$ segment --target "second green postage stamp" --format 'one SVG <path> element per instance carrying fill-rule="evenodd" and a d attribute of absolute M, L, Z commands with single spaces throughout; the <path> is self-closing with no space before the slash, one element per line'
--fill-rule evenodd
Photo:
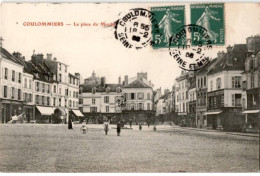
<path fill-rule="evenodd" d="M 191 24 L 194 24 L 202 27 L 206 29 L 212 43 L 212 45 L 225 45 L 225 26 L 224 19 L 225 21 L 224 14 L 224 3 L 217 3 L 213 4 L 194 4 L 190 5 L 191 15 L 190 13 L 191 20 Z M 199 38 L 198 32 L 193 32 L 192 35 L 193 42 L 195 41 L 205 43 L 205 40 L 204 42 L 200 36 Z"/>

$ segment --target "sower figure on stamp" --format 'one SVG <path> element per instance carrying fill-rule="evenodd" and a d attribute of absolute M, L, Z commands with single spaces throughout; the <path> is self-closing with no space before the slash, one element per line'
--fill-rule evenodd
<path fill-rule="evenodd" d="M 204 27 L 207 31 L 212 41 L 216 42 L 218 35 L 218 34 L 211 30 L 210 27 L 210 19 L 217 21 L 221 20 L 219 19 L 214 17 L 213 15 L 217 14 L 218 12 L 213 11 L 208 8 L 210 7 L 206 7 L 205 10 L 202 15 L 198 20 L 196 24 L 197 25 Z"/>
<path fill-rule="evenodd" d="M 170 9 L 167 9 L 165 14 L 162 19 L 159 23 L 159 28 L 163 28 L 164 34 L 164 41 L 167 45 L 169 44 L 169 40 L 172 35 L 173 35 L 171 23 L 172 21 L 177 23 L 181 23 L 181 21 L 176 20 L 174 17 L 178 16 L 178 14 L 172 13 L 171 14 Z"/>
<path fill-rule="evenodd" d="M 117 126 L 117 135 L 120 136 L 121 129 L 121 125 L 120 121 L 118 121 Z"/>

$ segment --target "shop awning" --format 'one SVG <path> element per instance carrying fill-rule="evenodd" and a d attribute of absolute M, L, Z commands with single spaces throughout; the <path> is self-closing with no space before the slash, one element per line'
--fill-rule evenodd
<path fill-rule="evenodd" d="M 54 113 L 59 116 L 66 116 L 67 115 L 66 111 L 62 108 L 58 107 L 60 108 L 55 108 Z"/>
<path fill-rule="evenodd" d="M 36 106 L 39 111 L 41 114 L 42 115 L 52 115 L 54 112 L 54 108 L 52 107 L 46 107 L 40 106 Z"/>
<path fill-rule="evenodd" d="M 205 112 L 204 116 L 205 115 L 214 115 L 219 114 L 223 111 L 216 111 L 214 112 Z"/>
<path fill-rule="evenodd" d="M 79 117 L 84 117 L 84 115 L 78 110 L 72 110 L 75 115 Z"/>
<path fill-rule="evenodd" d="M 260 112 L 260 110 L 246 110 L 241 113 L 245 114 L 258 113 Z"/>

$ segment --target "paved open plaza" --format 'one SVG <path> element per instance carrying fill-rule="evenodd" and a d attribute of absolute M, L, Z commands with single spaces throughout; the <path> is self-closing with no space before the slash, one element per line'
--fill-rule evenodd
<path fill-rule="evenodd" d="M 68 130 L 67 125 L 41 124 L 5 124 L 0 126 L 0 171 L 3 172 L 254 172 L 259 170 L 259 137 L 255 136 L 246 136 L 214 131 L 201 131 L 167 125 L 157 125 L 157 132 L 153 132 L 152 127 L 143 126 L 143 130 L 139 131 L 138 126 L 134 126 L 133 129 L 121 129 L 121 136 L 117 136 L 116 129 L 110 129 L 106 137 L 102 125 L 88 124 L 89 130 L 87 134 L 81 134 L 80 131 L 81 124 L 75 125 L 73 130 Z M 109 127 L 116 127 L 112 125 Z"/>

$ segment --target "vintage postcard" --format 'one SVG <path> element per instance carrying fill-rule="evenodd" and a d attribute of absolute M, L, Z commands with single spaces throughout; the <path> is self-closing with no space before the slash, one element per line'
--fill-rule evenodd
<path fill-rule="evenodd" d="M 191 2 L 187 3 L 176 3 L 2 3 L 0 9 L 0 173 L 27 172 L 100 173 L 132 173 L 221 172 L 259 172 L 260 81 L 260 3 Z"/>

